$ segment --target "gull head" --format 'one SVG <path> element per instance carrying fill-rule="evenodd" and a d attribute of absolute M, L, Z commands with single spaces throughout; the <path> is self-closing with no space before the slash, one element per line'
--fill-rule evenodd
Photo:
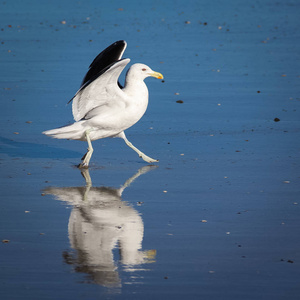
<path fill-rule="evenodd" d="M 127 76 L 133 77 L 137 79 L 139 79 L 138 78 L 143 80 L 148 77 L 154 77 L 158 79 L 163 79 L 163 75 L 161 73 L 153 71 L 151 68 L 144 64 L 137 63 L 133 65 L 132 65 L 128 71 Z"/>

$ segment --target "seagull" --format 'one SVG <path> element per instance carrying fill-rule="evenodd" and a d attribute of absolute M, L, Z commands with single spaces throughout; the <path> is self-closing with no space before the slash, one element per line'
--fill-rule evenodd
<path fill-rule="evenodd" d="M 154 71 L 145 64 L 137 63 L 132 65 L 127 72 L 124 87 L 119 83 L 119 77 L 121 73 L 130 61 L 129 57 L 122 60 L 122 56 L 127 46 L 126 41 L 122 40 L 114 43 L 101 52 L 93 61 L 90 66 L 88 71 L 83 80 L 80 88 L 72 99 L 72 111 L 75 122 L 73 124 L 50 130 L 44 131 L 43 134 L 59 139 L 66 139 L 86 141 L 89 145 L 86 153 L 82 158 L 82 162 L 77 166 L 80 168 L 88 168 L 91 157 L 93 152 L 92 141 L 99 139 L 110 137 L 115 137 L 122 138 L 128 146 L 134 150 L 143 160 L 149 163 L 157 162 L 159 161 L 146 155 L 134 146 L 126 137 L 124 131 L 139 121 L 146 111 L 148 103 L 148 90 L 146 85 L 143 80 L 148 77 L 154 77 L 159 79 L 163 79 L 163 74 Z"/>

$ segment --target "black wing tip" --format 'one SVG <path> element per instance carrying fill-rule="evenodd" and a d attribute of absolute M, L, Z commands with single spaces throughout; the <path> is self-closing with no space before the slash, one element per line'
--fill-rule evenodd
<path fill-rule="evenodd" d="M 121 46 L 121 44 L 125 46 L 126 44 L 127 46 L 127 42 L 124 40 L 119 40 L 112 44 L 112 45 L 116 44 L 120 44 Z"/>
<path fill-rule="evenodd" d="M 120 51 L 122 48 L 122 51 L 120 57 L 121 58 L 123 53 L 124 53 L 125 50 L 127 46 L 127 42 L 124 40 L 121 40 L 117 41 L 110 46 L 116 47 L 120 47 Z"/>
<path fill-rule="evenodd" d="M 117 61 L 121 59 L 124 52 L 127 46 L 127 44 L 125 40 L 120 40 L 113 43 L 109 46 L 105 48 L 102 52 L 97 55 L 90 65 L 89 68 L 93 67 L 95 64 L 99 63 L 99 61 L 103 59 L 103 60 L 108 59 L 112 60 L 111 63 L 114 61 Z"/>
<path fill-rule="evenodd" d="M 122 56 L 126 48 L 127 44 L 125 40 L 120 40 L 115 42 L 106 48 L 100 53 L 98 54 L 92 62 L 89 67 L 89 69 L 82 82 L 81 85 L 82 86 L 93 77 L 97 74 L 101 73 L 104 70 L 110 65 L 122 59 Z"/>

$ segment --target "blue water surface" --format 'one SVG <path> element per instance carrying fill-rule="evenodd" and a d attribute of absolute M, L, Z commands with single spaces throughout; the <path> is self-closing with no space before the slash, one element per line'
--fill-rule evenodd
<path fill-rule="evenodd" d="M 0 2 L 0 76 L 1 118 L 0 151 L 1 155 L 0 270 L 0 299 L 73 299 L 259 299 L 268 300 L 299 299 L 300 227 L 299 211 L 300 89 L 299 1 L 236 1 L 68 1 L 51 1 L 18 0 Z M 134 126 L 126 131 L 129 140 L 148 155 L 159 159 L 158 167 L 148 167 L 121 139 L 106 139 L 93 142 L 94 152 L 89 171 L 82 174 L 76 167 L 87 146 L 84 142 L 51 139 L 40 132 L 54 128 L 73 122 L 71 106 L 66 103 L 74 96 L 93 58 L 110 44 L 121 39 L 126 40 L 128 44 L 124 57 L 130 57 L 131 63 L 142 62 L 164 75 L 164 82 L 153 78 L 145 79 L 150 93 L 149 107 L 144 117 Z"/>

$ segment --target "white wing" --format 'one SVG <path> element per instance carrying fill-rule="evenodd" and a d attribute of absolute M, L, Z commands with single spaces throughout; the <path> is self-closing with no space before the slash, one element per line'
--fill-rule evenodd
<path fill-rule="evenodd" d="M 122 91 L 118 85 L 118 79 L 121 73 L 125 67 L 130 61 L 130 59 L 123 59 L 115 63 L 110 67 L 103 73 L 98 77 L 92 81 L 88 82 L 84 85 L 81 88 L 76 94 L 73 99 L 72 110 L 75 121 L 78 121 L 85 117 L 87 113 L 97 107 L 102 106 L 106 104 L 111 100 L 122 95 Z"/>

